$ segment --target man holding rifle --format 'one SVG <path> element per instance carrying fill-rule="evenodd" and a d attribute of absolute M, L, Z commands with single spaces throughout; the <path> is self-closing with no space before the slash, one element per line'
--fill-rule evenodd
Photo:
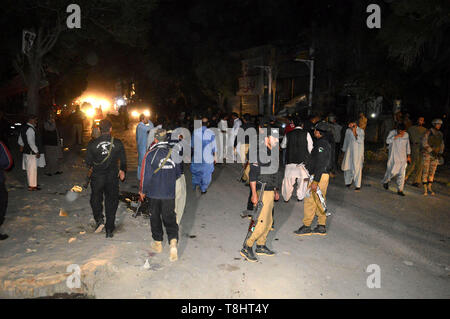
<path fill-rule="evenodd" d="M 92 190 L 90 202 L 96 224 L 95 232 L 100 233 L 103 229 L 106 226 L 106 238 L 113 237 L 116 213 L 119 201 L 119 179 L 124 182 L 127 162 L 125 151 L 122 141 L 111 136 L 112 128 L 112 123 L 108 120 L 100 120 L 100 128 L 101 136 L 95 139 L 90 141 L 87 147 L 86 164 L 92 169 L 91 178 L 91 188 Z M 106 225 L 104 223 L 103 206 L 103 200 L 105 200 L 105 205 Z M 120 170 L 117 162 L 120 161 Z"/>
<path fill-rule="evenodd" d="M 325 135 L 330 133 L 328 124 L 324 122 L 320 122 L 316 124 L 314 131 L 314 135 L 316 139 L 313 149 L 311 153 L 311 157 L 306 167 L 310 175 L 314 177 L 309 186 L 311 188 L 310 197 L 305 197 L 304 204 L 304 212 L 303 225 L 298 230 L 293 232 L 298 236 L 304 236 L 313 234 L 320 235 L 326 235 L 326 212 L 321 208 L 319 199 L 316 193 L 319 188 L 325 198 L 329 180 L 329 174 L 331 167 L 331 146 L 325 137 Z M 316 214 L 318 217 L 318 225 L 311 231 L 311 224 Z"/>
<path fill-rule="evenodd" d="M 276 253 L 272 251 L 266 246 L 267 236 L 270 232 L 273 220 L 272 214 L 272 210 L 274 206 L 274 200 L 279 200 L 278 185 L 278 169 L 273 173 L 267 173 L 267 168 L 271 166 L 271 161 L 262 162 L 261 157 L 264 149 L 269 159 L 272 159 L 271 152 L 279 152 L 277 144 L 279 140 L 277 134 L 275 134 L 278 129 L 272 128 L 268 125 L 268 121 L 266 121 L 264 126 L 267 130 L 267 136 L 258 140 L 257 161 L 251 164 L 249 176 L 251 192 L 251 201 L 256 207 L 252 214 L 258 214 L 252 217 L 252 221 L 255 225 L 251 225 L 242 249 L 240 254 L 250 262 L 256 262 L 257 259 L 253 251 L 253 246 L 256 241 L 256 247 L 255 254 L 260 255 L 272 256 Z M 261 185 L 265 185 L 262 192 Z M 261 132 L 261 128 L 258 130 Z"/>

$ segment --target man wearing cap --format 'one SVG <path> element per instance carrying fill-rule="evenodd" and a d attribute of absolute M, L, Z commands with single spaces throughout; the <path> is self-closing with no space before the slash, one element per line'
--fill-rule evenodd
<path fill-rule="evenodd" d="M 26 124 L 21 128 L 18 140 L 18 144 L 20 145 L 23 155 L 22 168 L 27 171 L 28 191 L 39 191 L 41 188 L 37 185 L 38 170 L 37 170 L 41 155 L 43 151 L 39 132 L 37 130 L 38 117 L 34 115 L 30 115 Z"/>
<path fill-rule="evenodd" d="M 142 201 L 145 197 L 149 198 L 150 223 L 153 241 L 151 246 L 154 251 L 158 253 L 162 252 L 163 230 L 163 223 L 166 230 L 168 239 L 170 246 L 170 261 L 176 261 L 178 258 L 177 251 L 178 233 L 179 229 L 176 218 L 175 207 L 176 181 L 181 175 L 181 163 L 177 163 L 172 155 L 172 149 L 168 142 L 168 136 L 166 130 L 162 129 L 156 129 L 154 137 L 154 144 L 146 154 L 142 163 L 140 188 L 139 193 Z"/>
<path fill-rule="evenodd" d="M 305 197 L 304 204 L 304 212 L 303 225 L 298 230 L 293 232 L 298 236 L 317 235 L 326 235 L 326 214 L 317 206 L 320 205 L 316 192 L 319 187 L 325 198 L 329 181 L 329 175 L 331 164 L 331 146 L 327 139 L 324 136 L 328 133 L 329 127 L 327 123 L 323 122 L 320 122 L 315 125 L 314 135 L 316 139 L 313 149 L 311 153 L 311 158 L 308 162 L 307 169 L 310 175 L 314 177 L 309 186 L 311 188 L 310 197 Z M 316 227 L 312 231 L 310 227 L 316 214 L 318 218 L 318 222 Z"/>
<path fill-rule="evenodd" d="M 440 130 L 442 123 L 443 123 L 441 119 L 434 119 L 432 122 L 433 127 L 426 132 L 422 140 L 423 158 L 423 171 L 422 180 L 424 187 L 424 195 L 427 196 L 429 191 L 432 195 L 436 195 L 435 194 L 432 189 L 432 184 L 434 180 L 434 175 L 440 160 L 444 151 L 444 143 L 443 134 Z"/>
<path fill-rule="evenodd" d="M 407 170 L 405 178 L 405 182 L 412 175 L 412 186 L 418 187 L 422 180 L 423 160 L 423 156 L 421 150 L 422 140 L 427 130 L 424 126 L 425 121 L 423 116 L 419 116 L 417 120 L 417 125 L 411 126 L 407 131 L 410 138 L 412 161 Z"/>
<path fill-rule="evenodd" d="M 384 189 L 388 189 L 390 180 L 394 177 L 397 176 L 396 180 L 398 189 L 397 194 L 401 196 L 406 196 L 403 192 L 407 163 L 411 161 L 411 156 L 410 158 L 411 151 L 409 137 L 404 123 L 399 123 L 396 129 L 391 131 L 388 136 L 386 142 L 389 146 L 389 152 L 386 172 L 382 181 Z"/>
<path fill-rule="evenodd" d="M 100 121 L 100 131 L 101 135 L 97 138 L 90 141 L 87 147 L 85 163 L 92 168 L 91 183 L 91 190 L 92 190 L 90 202 L 96 224 L 95 232 L 98 233 L 102 231 L 105 226 L 106 230 L 106 238 L 112 238 L 114 229 L 116 213 L 119 201 L 119 179 L 124 182 L 127 162 L 124 147 L 122 141 L 111 136 L 112 129 L 112 125 L 110 121 L 105 119 Z M 103 199 L 105 203 L 106 224 L 104 223 L 103 208 Z M 120 160 L 120 170 L 118 165 Z"/>
<path fill-rule="evenodd" d="M 251 201 L 254 206 L 258 203 L 258 199 L 261 194 L 260 189 L 260 182 L 266 183 L 262 200 L 263 206 L 255 226 L 254 230 L 244 244 L 240 254 L 250 262 L 256 262 L 257 259 L 253 251 L 253 246 L 256 241 L 256 247 L 255 254 L 260 255 L 273 256 L 275 253 L 266 246 L 267 236 L 271 229 L 273 221 L 272 213 L 275 201 L 279 199 L 278 163 L 273 163 L 274 157 L 278 160 L 278 154 L 271 152 L 279 152 L 278 141 L 279 128 L 271 128 L 269 120 L 264 120 L 264 128 L 267 129 L 267 136 L 262 136 L 258 137 L 258 148 L 254 150 L 251 149 L 250 152 L 256 152 L 257 156 L 257 161 L 250 164 L 250 177 Z M 268 160 L 263 161 L 261 155 L 265 150 Z M 260 126 L 259 131 L 260 134 L 265 133 Z"/>

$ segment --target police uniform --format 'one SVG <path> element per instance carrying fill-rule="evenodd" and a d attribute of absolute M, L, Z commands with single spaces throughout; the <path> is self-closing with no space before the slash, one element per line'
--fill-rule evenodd
<path fill-rule="evenodd" d="M 422 140 L 423 156 L 423 168 L 422 181 L 424 185 L 424 195 L 428 195 L 427 194 L 429 190 L 433 196 L 434 194 L 431 187 L 434 180 L 435 172 L 439 163 L 439 159 L 442 155 L 444 150 L 444 144 L 443 133 L 433 127 L 426 132 Z M 433 125 L 437 123 L 442 124 L 442 120 L 433 120 Z"/>
<path fill-rule="evenodd" d="M 104 134 L 99 137 L 90 141 L 87 147 L 87 152 L 85 161 L 88 166 L 93 168 L 91 178 L 91 190 L 92 190 L 90 202 L 95 220 L 97 224 L 96 229 L 104 223 L 103 208 L 103 198 L 105 201 L 106 229 L 107 235 L 113 233 L 117 207 L 119 202 L 119 179 L 118 175 L 119 171 L 118 162 L 120 159 L 120 170 L 126 172 L 126 164 L 127 166 L 126 156 L 123 144 L 120 139 L 112 138 L 110 134 Z"/>
<path fill-rule="evenodd" d="M 314 147 L 311 153 L 311 156 L 306 167 L 310 175 L 315 177 L 308 187 L 311 187 L 312 183 L 317 184 L 325 198 L 329 181 L 329 174 L 331 166 L 331 145 L 324 135 L 328 133 L 326 124 L 324 122 L 320 122 L 316 125 L 315 129 L 320 131 L 322 136 L 321 138 L 315 140 Z M 326 235 L 326 214 L 318 208 L 318 203 L 317 195 L 311 191 L 310 197 L 305 197 L 304 204 L 304 211 L 303 226 L 293 233 L 299 236 L 315 234 L 322 235 Z M 311 224 L 316 214 L 318 218 L 318 225 L 315 229 L 311 231 Z"/>
<path fill-rule="evenodd" d="M 271 229 L 273 222 L 273 217 L 272 212 L 274 207 L 275 191 L 279 189 L 279 178 L 278 167 L 276 167 L 276 172 L 270 173 L 269 167 L 273 167 L 270 161 L 266 163 L 261 161 L 259 149 L 266 148 L 268 157 L 271 158 L 271 151 L 265 144 L 264 139 L 261 139 L 258 144 L 257 157 L 257 162 L 250 165 L 249 179 L 250 183 L 256 182 L 256 189 L 259 198 L 260 194 L 261 182 L 266 184 L 262 198 L 263 206 L 260 213 L 253 232 L 244 244 L 240 254 L 248 260 L 254 262 L 257 260 L 253 253 L 253 246 L 255 242 L 257 246 L 255 252 L 259 255 L 266 255 L 270 256 L 276 254 L 266 246 L 267 236 Z M 278 147 L 277 149 L 273 151 L 278 151 Z"/>
<path fill-rule="evenodd" d="M 412 161 L 410 166 L 408 167 L 405 179 L 407 180 L 413 173 L 413 183 L 417 184 L 421 182 L 422 178 L 423 162 L 423 156 L 421 152 L 421 146 L 424 135 L 427 131 L 425 127 L 417 125 L 414 125 L 407 130 L 410 138 L 411 152 L 411 159 Z"/>

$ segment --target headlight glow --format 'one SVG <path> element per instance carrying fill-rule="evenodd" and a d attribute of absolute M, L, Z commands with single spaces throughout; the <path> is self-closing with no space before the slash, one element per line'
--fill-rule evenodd
<path fill-rule="evenodd" d="M 142 113 L 147 117 L 151 116 L 150 115 L 150 111 L 148 110 L 146 110 Z"/>
<path fill-rule="evenodd" d="M 86 116 L 91 117 L 93 117 L 95 115 L 95 111 L 94 108 L 90 108 L 86 110 L 85 111 Z"/>
<path fill-rule="evenodd" d="M 138 118 L 139 117 L 139 113 L 135 110 L 133 111 L 132 111 L 131 115 L 133 116 L 131 117 Z"/>

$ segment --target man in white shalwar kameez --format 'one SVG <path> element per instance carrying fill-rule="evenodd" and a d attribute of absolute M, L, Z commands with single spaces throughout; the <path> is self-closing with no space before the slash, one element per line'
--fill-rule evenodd
<path fill-rule="evenodd" d="M 36 191 L 40 190 L 37 183 L 37 168 L 45 166 L 44 162 L 43 153 L 41 159 L 41 151 L 39 145 L 39 138 L 36 131 L 37 121 L 37 117 L 33 115 L 29 115 L 29 119 L 25 125 L 21 130 L 18 140 L 18 143 L 21 147 L 23 154 L 22 169 L 27 171 L 28 191 Z"/>
<path fill-rule="evenodd" d="M 393 177 L 397 176 L 396 180 L 398 191 L 397 190 L 398 195 L 405 196 L 403 192 L 407 163 L 411 161 L 411 156 L 410 158 L 411 151 L 408 132 L 407 134 L 404 123 L 399 123 L 398 128 L 389 132 L 386 142 L 388 144 L 389 154 L 387 164 L 387 169 L 382 182 L 385 189 L 389 189 L 389 182 Z"/>
<path fill-rule="evenodd" d="M 285 171 L 282 186 L 282 195 L 285 202 L 289 201 L 293 192 L 295 183 L 297 183 L 297 200 L 299 201 L 303 200 L 306 194 L 308 183 L 309 174 L 305 166 L 313 147 L 313 141 L 310 133 L 303 129 L 300 118 L 294 118 L 294 123 L 295 127 L 293 130 L 286 134 L 280 146 L 282 149 L 286 149 L 285 157 L 286 161 Z"/>
<path fill-rule="evenodd" d="M 341 168 L 344 172 L 344 177 L 346 186 L 350 187 L 352 183 L 353 181 L 355 185 L 355 191 L 359 191 L 361 187 L 362 175 L 362 171 L 364 159 L 364 136 L 365 138 L 364 130 L 360 128 L 356 125 L 356 121 L 354 121 L 349 123 L 348 129 L 346 131 L 343 145 L 342 150 L 344 153 L 344 157 L 342 163 Z"/>

